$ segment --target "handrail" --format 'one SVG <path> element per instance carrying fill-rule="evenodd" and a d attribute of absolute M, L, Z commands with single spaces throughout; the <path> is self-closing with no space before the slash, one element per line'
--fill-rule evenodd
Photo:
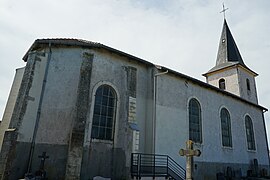
<path fill-rule="evenodd" d="M 185 169 L 183 168 L 175 161 L 170 157 L 168 155 L 152 154 L 132 153 L 131 160 L 131 176 L 139 178 L 144 177 L 166 177 L 166 178 L 170 177 L 176 180 L 184 180 L 185 178 Z"/>
<path fill-rule="evenodd" d="M 168 156 L 170 161 L 168 162 L 172 162 L 174 165 L 175 166 L 179 167 L 176 169 L 179 173 L 180 174 L 185 174 L 185 169 L 178 164 L 175 160 Z"/>

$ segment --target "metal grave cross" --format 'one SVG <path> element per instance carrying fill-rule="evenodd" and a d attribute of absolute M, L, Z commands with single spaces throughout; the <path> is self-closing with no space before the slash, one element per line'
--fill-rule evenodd
<path fill-rule="evenodd" d="M 45 160 L 49 158 L 49 156 L 46 156 L 46 152 L 43 152 L 42 155 L 39 155 L 38 158 L 41 158 L 40 166 L 40 170 L 44 170 L 44 168 Z"/>
<path fill-rule="evenodd" d="M 186 143 L 186 149 L 180 149 L 179 152 L 180 156 L 186 156 L 186 180 L 192 180 L 192 168 L 193 156 L 197 156 L 197 157 L 201 155 L 201 151 L 197 149 L 194 150 L 193 147 L 193 141 L 189 140 Z"/>

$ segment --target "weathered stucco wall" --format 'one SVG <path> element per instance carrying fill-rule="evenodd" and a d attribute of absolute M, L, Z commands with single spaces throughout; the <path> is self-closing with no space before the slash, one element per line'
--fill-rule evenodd
<path fill-rule="evenodd" d="M 44 94 L 38 131 L 36 140 L 37 144 L 39 142 L 47 144 L 56 144 L 60 145 L 64 144 L 68 144 L 69 139 L 69 135 L 71 128 L 72 122 L 75 115 L 76 104 L 77 96 L 77 90 L 79 81 L 80 73 L 80 69 L 82 61 L 82 50 L 78 48 L 72 48 L 68 49 L 56 48 L 58 49 L 53 48 L 50 63 L 48 69 L 48 75 L 46 81 L 46 86 Z"/>
<path fill-rule="evenodd" d="M 11 178 L 18 178 L 23 176 L 27 167 L 30 167 L 30 171 L 34 172 L 38 170 L 40 162 L 39 156 L 45 151 L 49 157 L 46 161 L 45 166 L 46 171 L 49 178 L 62 178 L 68 174 L 78 175 L 84 178 L 92 178 L 99 175 L 116 178 L 116 179 L 129 177 L 130 157 L 134 147 L 134 132 L 129 123 L 129 95 L 136 99 L 135 113 L 132 122 L 136 124 L 141 133 L 139 137 L 139 151 L 144 153 L 146 148 L 151 149 L 152 143 L 145 143 L 147 133 L 152 135 L 151 131 L 145 131 L 145 127 L 148 123 L 147 118 L 153 116 L 146 111 L 152 110 L 152 100 L 151 77 L 152 69 L 123 57 L 103 51 L 97 51 L 78 48 L 59 48 L 52 47 L 51 49 L 47 48 L 35 53 L 42 56 L 31 55 L 28 63 L 33 63 L 32 73 L 24 79 L 30 80 L 31 84 L 27 84 L 27 103 L 20 117 L 20 126 L 18 126 L 17 143 L 16 147 L 17 155 L 21 156 L 25 153 L 23 169 L 16 156 L 12 162 L 12 167 L 21 169 L 20 173 L 14 173 Z M 94 95 L 97 88 L 104 83 L 114 88 L 117 94 L 117 105 L 114 129 L 114 140 L 110 141 L 91 139 L 91 132 L 94 103 Z M 85 118 L 85 133 L 81 136 L 76 136 L 76 142 L 82 141 L 83 144 L 77 143 L 79 149 L 83 148 L 81 153 L 77 153 L 75 158 L 71 144 L 75 143 L 73 139 L 76 125 L 77 113 L 81 115 L 80 111 L 87 106 L 80 107 L 82 97 L 84 99 L 89 98 L 87 110 L 82 110 L 87 116 L 78 118 L 84 123 L 83 119 Z M 83 59 L 85 53 L 92 54 L 91 65 L 91 74 L 88 78 L 82 74 Z M 65 167 L 73 168 L 74 163 L 80 163 L 79 158 L 83 165 L 72 172 Z M 90 82 L 87 88 L 79 84 L 80 77 Z M 135 79 L 141 83 L 131 84 L 131 79 Z M 129 69 L 134 69 L 133 77 L 130 77 Z M 89 93 L 85 94 L 85 88 L 89 89 Z M 88 169 L 93 169 L 90 173 Z M 148 126 L 152 126 L 151 122 Z M 80 125 L 77 127 L 84 127 Z"/>
<path fill-rule="evenodd" d="M 147 88 L 149 80 L 148 71 L 149 71 L 145 65 L 134 63 L 123 57 L 103 51 L 91 51 L 94 55 L 90 93 L 91 97 L 91 109 L 87 121 L 85 150 L 84 161 L 86 165 L 84 172 L 85 172 L 84 177 L 91 178 L 99 174 L 103 174 L 109 177 L 113 177 L 116 179 L 129 177 L 130 160 L 133 143 L 133 130 L 131 129 L 128 121 L 129 117 L 128 111 L 129 105 L 129 87 L 128 69 L 131 67 L 136 69 L 136 74 L 137 84 L 135 92 L 136 104 L 136 122 L 140 130 L 140 140 L 139 151 L 144 152 L 145 145 L 144 134 L 145 124 L 147 116 L 147 97 L 148 93 Z M 114 135 L 114 140 L 110 141 L 91 139 L 91 132 L 94 104 L 94 95 L 97 88 L 104 83 L 114 88 L 117 94 L 117 105 Z M 90 174 L 88 169 L 94 169 Z M 102 158 L 96 158 L 99 157 L 106 157 L 106 161 Z"/>
<path fill-rule="evenodd" d="M 239 75 L 239 79 L 240 93 L 243 98 L 256 104 L 258 104 L 258 101 L 257 92 L 255 79 L 253 75 L 251 75 L 251 73 L 246 70 L 242 68 L 238 68 Z M 247 89 L 247 79 L 249 80 L 250 84 L 250 90 Z"/>
<path fill-rule="evenodd" d="M 11 119 L 14 108 L 19 90 L 21 83 L 24 71 L 24 67 L 22 68 L 20 68 L 16 69 L 16 71 L 14 79 L 10 92 L 6 106 L 3 116 L 0 128 L 0 152 L 1 150 L 1 149 L 3 141 L 5 131 L 8 129 Z"/>
<path fill-rule="evenodd" d="M 30 96 L 35 100 L 28 103 L 26 112 L 23 119 L 18 140 L 20 142 L 27 142 L 32 143 L 32 139 L 34 136 L 34 145 L 32 145 L 32 154 L 28 157 L 31 159 L 32 157 L 31 170 L 33 173 L 39 169 L 40 161 L 38 157 L 42 152 L 46 152 L 49 157 L 46 161 L 45 168 L 47 168 L 49 178 L 55 177 L 60 178 L 64 177 L 67 157 L 67 152 L 70 132 L 75 112 L 79 74 L 81 63 L 81 49 L 69 49 L 69 51 L 59 48 L 52 48 L 50 53 L 49 49 L 45 50 L 48 52 L 45 58 L 38 61 L 36 61 L 36 67 L 34 73 L 32 85 L 31 89 L 29 91 Z M 33 137 L 35 126 L 36 128 L 36 133 Z M 48 73 L 45 77 L 46 66 Z M 43 90 L 43 96 L 40 95 Z"/>
<path fill-rule="evenodd" d="M 15 172 L 9 178 L 21 178 L 30 166 L 32 173 L 39 169 L 40 161 L 39 155 L 46 152 L 49 157 L 46 161 L 45 168 L 49 179 L 62 179 L 68 175 L 72 178 L 90 179 L 96 176 L 111 177 L 115 179 L 128 179 L 130 175 L 130 160 L 132 152 L 167 154 L 185 168 L 185 158 L 178 156 L 179 149 L 184 147 L 189 134 L 188 111 L 188 102 L 191 98 L 195 98 L 200 102 L 202 114 L 202 143 L 194 146 L 202 151 L 202 155 L 194 160 L 197 165 L 195 172 L 200 173 L 206 171 L 208 167 L 214 166 L 219 168 L 226 164 L 240 164 L 247 167 L 251 160 L 257 158 L 260 165 L 268 165 L 268 153 L 262 111 L 256 107 L 209 88 L 200 86 L 192 81 L 169 73 L 156 76 L 156 110 L 154 110 L 154 75 L 163 71 L 151 65 L 141 63 L 123 56 L 118 55 L 103 49 L 95 49 L 64 47 L 58 47 L 52 46 L 51 49 L 47 47 L 29 55 L 26 71 L 22 81 L 23 87 L 20 91 L 17 99 L 16 112 L 12 117 L 11 127 L 17 128 L 17 132 L 5 134 L 4 141 L 4 149 L 1 153 L 0 160 L 0 171 L 4 176 L 11 172 Z M 113 140 L 100 140 L 91 138 L 91 132 L 95 98 L 95 94 L 98 87 L 105 84 L 111 86 L 115 90 L 117 98 L 113 136 Z M 222 147 L 221 134 L 220 111 L 222 107 L 226 107 L 230 113 L 232 132 L 232 148 Z M 256 151 L 247 151 L 244 117 L 248 114 L 253 121 L 256 146 Z M 232 90 L 237 92 L 238 81 L 234 71 L 223 74 L 228 79 L 227 84 L 232 82 Z M 134 134 L 139 135 L 138 149 L 134 148 Z M 155 112 L 157 120 L 152 120 Z M 11 163 L 5 166 L 5 162 Z"/>
<path fill-rule="evenodd" d="M 31 143 L 33 138 L 33 134 L 35 127 L 35 123 L 37 118 L 37 114 L 39 106 L 42 84 L 44 76 L 46 64 L 48 58 L 48 54 L 41 56 L 37 57 L 36 54 L 34 60 L 35 66 L 34 64 L 33 72 L 30 78 L 31 78 L 31 82 L 29 90 L 27 96 L 27 105 L 25 111 L 24 115 L 23 113 L 21 124 L 18 130 L 19 131 L 17 140 L 20 142 L 24 142 Z"/>
<path fill-rule="evenodd" d="M 46 53 L 42 52 L 38 52 L 34 51 L 34 52 L 29 53 L 28 61 L 25 68 L 21 84 L 16 101 L 16 102 L 9 127 L 15 131 L 6 131 L 5 134 L 0 156 L 0 176 L 5 178 L 16 179 L 23 176 L 27 172 L 29 161 L 29 154 L 31 147 L 30 138 L 27 143 L 18 141 L 19 138 L 25 136 L 31 137 L 32 129 L 25 134 L 23 134 L 19 131 L 22 129 L 24 121 L 33 121 L 33 119 L 24 119 L 24 116 L 32 113 L 29 113 L 29 107 L 31 107 L 31 103 L 35 101 L 35 99 L 30 92 L 34 92 L 31 89 L 37 78 L 34 78 L 35 74 L 35 69 L 41 68 L 39 63 L 42 59 L 46 58 Z M 37 82 L 37 88 L 39 88 L 41 83 Z"/>
<path fill-rule="evenodd" d="M 229 69 L 221 70 L 217 72 L 210 75 L 207 80 L 209 84 L 210 84 L 216 87 L 219 87 L 219 80 L 223 78 L 224 80 L 225 78 L 225 87 L 226 85 L 225 91 L 227 91 L 233 94 L 240 96 L 239 81 L 238 73 L 237 68 L 233 68 Z"/>
<path fill-rule="evenodd" d="M 255 80 L 254 75 L 243 68 L 239 66 L 240 67 L 234 67 L 226 69 L 221 70 L 214 73 L 210 74 L 207 78 L 208 83 L 216 87 L 219 87 L 219 80 L 223 78 L 225 81 L 226 88 L 225 91 L 227 91 L 231 93 L 239 96 L 243 98 L 256 104 L 258 104 L 257 93 Z M 249 79 L 250 83 L 250 90 L 247 90 L 247 84 L 246 79 Z"/>
<path fill-rule="evenodd" d="M 192 98 L 196 98 L 199 102 L 201 106 L 202 126 L 202 144 L 196 144 L 195 147 L 200 149 L 202 153 L 200 157 L 195 158 L 195 162 L 200 162 L 197 168 L 203 168 L 203 162 L 205 166 L 215 164 L 222 166 L 222 164 L 239 164 L 248 167 L 253 159 L 258 159 L 259 164 L 267 167 L 269 164 L 267 144 L 265 137 L 264 122 L 262 115 L 262 110 L 251 105 L 242 102 L 231 97 L 226 96 L 220 93 L 195 84 L 185 79 L 177 78 L 171 75 L 164 75 L 159 77 L 157 84 L 158 89 L 157 108 L 157 118 L 156 149 L 156 153 L 164 154 L 168 154 L 172 157 L 184 167 L 185 165 L 185 158 L 178 156 L 179 149 L 185 147 L 185 142 L 188 138 L 189 131 L 188 110 L 188 101 Z M 231 120 L 232 148 L 222 147 L 221 130 L 220 111 L 223 106 L 229 111 Z M 244 119 L 245 115 L 249 115 L 253 122 L 254 133 L 256 146 L 256 151 L 249 151 L 247 148 L 246 132 Z M 205 173 L 207 171 L 211 174 L 211 170 L 205 168 Z M 245 174 L 247 169 L 243 169 L 243 174 Z M 211 175 L 215 175 L 214 171 Z"/>

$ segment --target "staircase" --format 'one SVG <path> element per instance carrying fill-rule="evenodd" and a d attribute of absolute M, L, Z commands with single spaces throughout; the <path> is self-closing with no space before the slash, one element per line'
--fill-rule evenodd
<path fill-rule="evenodd" d="M 183 168 L 170 157 L 167 155 L 146 154 L 139 153 L 132 153 L 131 158 L 131 175 L 133 179 L 135 177 L 139 179 L 142 177 L 162 177 L 169 178 L 177 180 L 185 180 L 185 169 Z"/>

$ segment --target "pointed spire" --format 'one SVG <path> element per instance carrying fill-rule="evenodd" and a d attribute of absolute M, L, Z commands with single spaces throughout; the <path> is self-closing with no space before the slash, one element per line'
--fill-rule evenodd
<path fill-rule="evenodd" d="M 220 40 L 218 53 L 217 55 L 216 66 L 218 66 L 225 63 L 231 63 L 229 62 L 236 63 L 240 63 L 240 64 L 245 66 L 239 51 L 233 37 L 227 24 L 226 19 L 224 19 L 224 22 L 221 36 Z"/>
<path fill-rule="evenodd" d="M 219 45 L 218 53 L 217 54 L 216 65 L 206 73 L 202 75 L 207 76 L 207 74 L 208 74 L 221 69 L 229 67 L 235 65 L 240 65 L 248 70 L 254 74 L 255 76 L 257 75 L 259 75 L 250 69 L 245 65 L 237 46 L 231 33 L 227 23 L 225 18 L 224 21 L 224 22 L 220 40 Z"/>

